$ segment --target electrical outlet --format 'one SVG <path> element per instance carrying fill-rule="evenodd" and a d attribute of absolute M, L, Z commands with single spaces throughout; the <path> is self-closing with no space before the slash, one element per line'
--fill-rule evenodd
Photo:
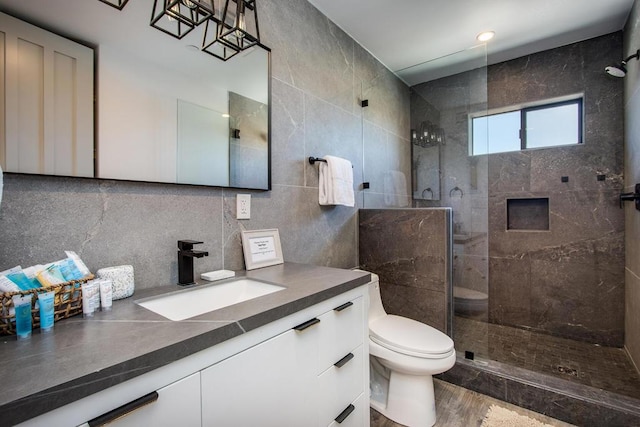
<path fill-rule="evenodd" d="M 237 202 L 236 219 L 250 219 L 251 205 L 251 194 L 237 194 L 236 200 Z"/>

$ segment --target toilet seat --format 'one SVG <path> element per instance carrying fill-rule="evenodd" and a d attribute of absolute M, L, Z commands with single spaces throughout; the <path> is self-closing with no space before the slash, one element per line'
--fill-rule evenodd
<path fill-rule="evenodd" d="M 454 343 L 451 338 L 434 328 L 414 320 L 399 316 L 391 315 L 387 315 L 374 321 L 369 324 L 370 339 L 376 343 L 391 350 L 407 355 L 416 357 L 438 359 L 449 356 L 454 350 Z"/>

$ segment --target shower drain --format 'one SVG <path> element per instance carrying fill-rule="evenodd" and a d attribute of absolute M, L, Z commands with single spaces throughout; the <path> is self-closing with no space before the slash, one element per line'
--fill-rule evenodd
<path fill-rule="evenodd" d="M 578 371 L 575 369 L 563 366 L 557 366 L 557 369 L 560 373 L 573 376 L 578 377 Z"/>

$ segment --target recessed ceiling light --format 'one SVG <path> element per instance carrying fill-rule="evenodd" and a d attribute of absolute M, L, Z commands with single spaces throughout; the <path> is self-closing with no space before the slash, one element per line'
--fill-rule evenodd
<path fill-rule="evenodd" d="M 224 118 L 229 118 L 230 116 L 229 114 L 225 113 L 223 113 L 222 116 Z"/>
<path fill-rule="evenodd" d="M 476 37 L 478 41 L 485 42 L 490 40 L 495 36 L 495 32 L 493 31 L 488 31 L 478 34 L 477 37 Z"/>

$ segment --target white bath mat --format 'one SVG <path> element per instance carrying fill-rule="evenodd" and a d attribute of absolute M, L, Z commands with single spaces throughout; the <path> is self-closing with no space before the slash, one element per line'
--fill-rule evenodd
<path fill-rule="evenodd" d="M 521 415 L 513 411 L 509 410 L 497 405 L 491 405 L 487 412 L 481 425 L 481 427 L 553 427 L 552 425 L 546 424 L 524 415 Z"/>

